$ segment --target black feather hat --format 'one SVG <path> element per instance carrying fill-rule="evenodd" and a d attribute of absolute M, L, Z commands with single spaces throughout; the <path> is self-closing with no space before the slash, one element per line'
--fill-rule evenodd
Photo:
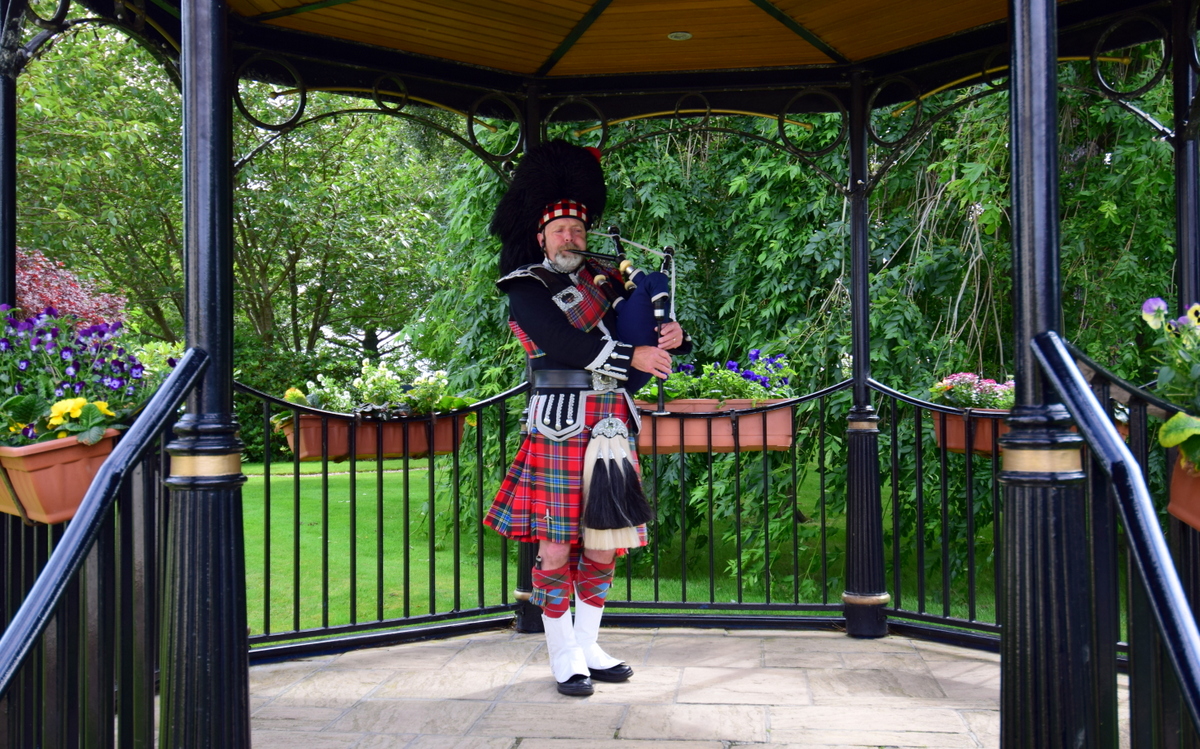
<path fill-rule="evenodd" d="M 548 205 L 563 200 L 573 200 L 586 206 L 588 219 L 585 223 L 589 228 L 600 219 L 605 207 L 607 196 L 598 151 L 570 144 L 562 140 L 553 140 L 532 149 L 523 157 L 516 170 L 507 193 L 501 199 L 490 222 L 490 231 L 501 239 L 500 274 L 504 276 L 522 265 L 541 262 L 542 252 L 536 239 L 543 213 Z"/>

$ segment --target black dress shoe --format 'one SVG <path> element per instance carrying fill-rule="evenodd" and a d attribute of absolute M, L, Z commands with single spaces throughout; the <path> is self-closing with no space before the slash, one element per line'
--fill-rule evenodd
<path fill-rule="evenodd" d="M 591 680 L 614 683 L 627 681 L 633 674 L 633 671 L 631 667 L 623 663 L 607 669 L 589 669 Z"/>
<path fill-rule="evenodd" d="M 557 683 L 558 693 L 569 696 L 589 696 L 594 693 L 594 689 L 591 679 L 587 676 L 579 674 L 574 674 L 567 681 Z"/>

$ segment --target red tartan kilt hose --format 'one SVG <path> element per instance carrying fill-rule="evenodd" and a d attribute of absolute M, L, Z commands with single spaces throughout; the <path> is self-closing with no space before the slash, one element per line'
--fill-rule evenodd
<path fill-rule="evenodd" d="M 509 539 L 527 542 L 544 541 L 575 544 L 580 538 L 583 461 L 592 428 L 601 419 L 611 416 L 623 420 L 630 429 L 631 460 L 637 465 L 631 414 L 623 390 L 589 395 L 586 408 L 584 433 L 560 442 L 552 441 L 534 430 L 525 437 L 483 523 Z M 644 526 L 638 529 L 643 546 L 646 542 Z"/>

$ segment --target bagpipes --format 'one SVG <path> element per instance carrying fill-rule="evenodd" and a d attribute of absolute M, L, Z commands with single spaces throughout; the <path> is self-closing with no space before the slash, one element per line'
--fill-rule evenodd
<path fill-rule="evenodd" d="M 652 520 L 653 512 L 645 496 L 631 458 L 628 428 L 618 419 L 607 417 L 593 427 L 584 462 L 583 491 L 584 497 L 583 528 L 585 547 L 596 549 L 632 548 L 641 545 L 636 528 Z M 622 289 L 605 289 L 606 295 L 612 298 L 616 315 L 616 339 L 635 346 L 657 345 L 662 326 L 674 319 L 675 266 L 673 248 L 667 247 L 660 252 L 621 237 L 617 227 L 611 225 L 607 234 L 592 232 L 613 239 L 613 254 L 574 250 L 578 254 L 613 263 L 621 277 Z M 663 262 L 659 271 L 648 272 L 635 268 L 625 255 L 624 243 L 661 257 Z M 641 389 L 653 375 L 632 369 L 624 388 L 631 394 Z M 603 274 L 596 274 L 593 281 L 602 288 L 614 282 Z M 658 412 L 664 409 L 663 383 L 658 380 Z"/>

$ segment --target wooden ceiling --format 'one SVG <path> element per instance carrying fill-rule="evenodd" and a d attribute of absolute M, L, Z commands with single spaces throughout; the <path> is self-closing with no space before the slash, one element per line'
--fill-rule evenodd
<path fill-rule="evenodd" d="M 546 1 L 538 0 L 265 0 L 230 0 L 230 10 L 248 21 L 528 76 L 568 76 L 839 65 L 858 62 L 1005 21 L 1008 0 L 643 0 Z M 670 38 L 681 33 L 691 35 L 683 41 Z"/>
<path fill-rule="evenodd" d="M 771 113 L 829 108 L 845 100 L 852 76 L 859 75 L 868 86 L 899 74 L 906 83 L 890 87 L 875 100 L 877 106 L 912 98 L 913 94 L 979 79 L 981 71 L 1006 65 L 1008 0 L 228 0 L 232 64 L 242 77 L 368 98 L 383 79 L 391 90 L 402 84 L 412 100 L 500 117 L 526 116 L 531 102 L 543 113 L 566 102 L 553 119 L 590 119 L 599 110 L 609 119 L 649 112 L 671 112 L 684 105 Z M 1106 35 L 1114 21 L 1134 14 L 1151 15 L 1161 27 L 1170 24 L 1172 0 L 1058 0 L 1059 56 L 1088 56 L 1105 35 L 1110 47 L 1149 39 L 1158 32 L 1145 22 Z M 168 54 L 178 49 L 182 0 L 137 0 L 147 21 L 141 32 Z M 79 0 L 97 15 L 123 22 L 111 0 Z M 796 97 L 808 87 L 819 87 L 830 95 Z M 583 97 L 588 104 L 571 104 L 572 97 Z"/>

